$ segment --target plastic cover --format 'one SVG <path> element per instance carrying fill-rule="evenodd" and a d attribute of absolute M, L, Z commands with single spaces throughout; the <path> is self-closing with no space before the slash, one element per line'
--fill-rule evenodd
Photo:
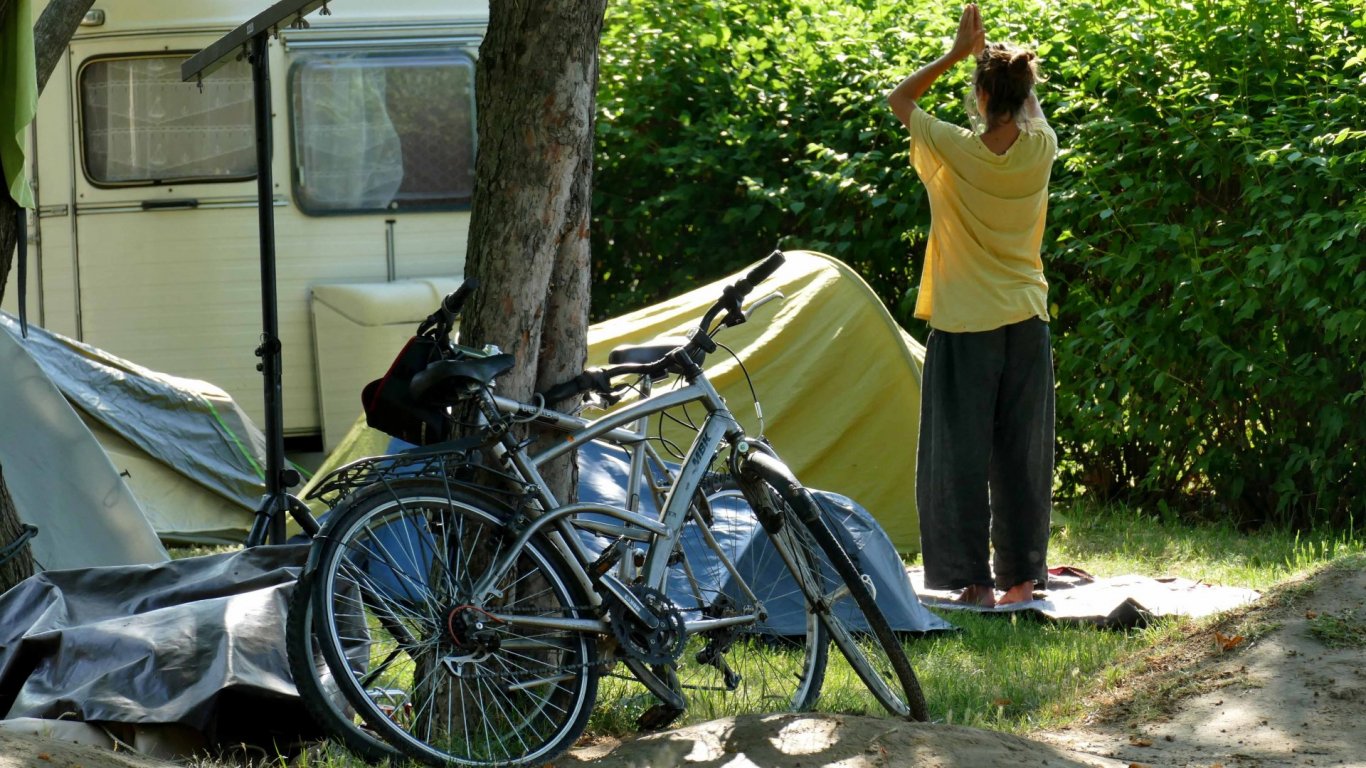
<path fill-rule="evenodd" d="M 44 572 L 29 578 L 0 597 L 0 715 L 5 717 L 70 718 L 98 722 L 179 724 L 201 731 L 211 743 L 287 741 L 311 735 L 315 727 L 303 708 L 287 668 L 284 621 L 295 580 L 307 552 L 307 545 L 281 545 L 142 566 L 116 566 Z"/>

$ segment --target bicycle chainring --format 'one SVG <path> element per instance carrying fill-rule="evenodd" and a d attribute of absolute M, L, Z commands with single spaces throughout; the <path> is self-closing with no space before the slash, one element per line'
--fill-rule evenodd
<path fill-rule="evenodd" d="M 620 651 L 631 658 L 650 665 L 662 665 L 676 660 L 681 654 L 687 639 L 682 613 L 665 594 L 653 588 L 637 585 L 627 587 L 631 592 L 658 621 L 658 626 L 653 629 L 619 605 L 613 607 L 610 613 L 609 622 Z"/>

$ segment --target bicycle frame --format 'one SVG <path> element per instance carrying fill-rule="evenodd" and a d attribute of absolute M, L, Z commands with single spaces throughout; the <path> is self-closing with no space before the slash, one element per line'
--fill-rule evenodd
<path fill-rule="evenodd" d="M 541 509 L 473 589 L 472 602 L 483 603 L 497 592 L 494 586 L 532 537 L 544 531 L 548 539 L 567 556 L 581 585 L 593 606 L 602 604 L 599 584 L 639 616 L 645 611 L 623 581 L 610 572 L 594 579 L 586 569 L 594 557 L 575 533 L 575 529 L 614 534 L 647 544 L 641 579 L 645 585 L 661 590 L 667 575 L 668 562 L 687 521 L 694 496 L 723 443 L 743 440 L 744 432 L 706 376 L 701 374 L 685 387 L 652 395 L 592 421 L 481 392 L 487 407 L 520 421 L 530 421 L 565 433 L 564 439 L 532 456 L 506 433 L 494 454 L 528 481 Z M 560 506 L 538 468 L 598 438 L 633 447 L 631 484 L 638 486 L 647 445 L 643 428 L 650 416 L 691 402 L 701 402 L 708 412 L 665 496 L 662 512 L 658 519 L 623 506 L 591 502 Z M 687 634 L 759 620 L 759 601 L 705 527 L 699 524 L 705 542 L 742 590 L 749 605 L 757 606 L 753 612 L 725 618 L 684 620 Z M 605 620 L 531 619 L 524 616 L 499 616 L 496 611 L 492 614 L 505 621 L 565 630 L 611 632 Z M 581 518 L 583 513 L 600 513 L 625 524 L 616 528 Z M 637 432 L 627 428 L 632 422 L 640 426 Z"/>

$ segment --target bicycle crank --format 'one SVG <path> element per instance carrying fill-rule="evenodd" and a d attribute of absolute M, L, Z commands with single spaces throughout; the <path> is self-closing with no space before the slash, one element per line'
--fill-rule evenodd
<path fill-rule="evenodd" d="M 686 643 L 685 625 L 682 613 L 665 594 L 653 588 L 637 585 L 625 587 L 642 607 L 642 615 L 638 616 L 628 610 L 623 602 L 613 599 L 609 611 L 610 627 L 622 653 L 632 659 L 651 665 L 660 665 L 672 662 L 680 656 Z"/>

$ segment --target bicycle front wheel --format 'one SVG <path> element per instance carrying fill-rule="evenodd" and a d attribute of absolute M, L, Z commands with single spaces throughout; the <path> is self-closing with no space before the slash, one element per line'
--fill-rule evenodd
<path fill-rule="evenodd" d="M 724 489 L 708 496 L 709 522 L 693 517 L 684 527 L 680 541 L 681 558 L 670 574 L 672 592 L 691 604 L 682 606 L 693 619 L 719 619 L 759 612 L 758 622 L 725 626 L 695 633 L 676 664 L 677 685 L 688 700 L 690 719 L 705 720 L 741 714 L 813 710 L 825 676 L 829 637 L 816 615 L 804 610 L 804 595 L 788 570 L 810 571 L 816 568 L 818 551 L 790 531 L 779 531 L 784 546 L 777 546 L 768 532 L 752 524 L 752 511 L 739 490 Z"/>
<path fill-rule="evenodd" d="M 514 538 L 503 523 L 507 512 L 491 501 L 432 479 L 412 479 L 372 486 L 338 507 L 316 540 L 319 550 L 312 578 L 315 627 L 322 652 L 342 691 L 364 720 L 404 754 L 432 765 L 503 766 L 545 763 L 572 744 L 583 730 L 595 700 L 597 684 L 595 637 L 566 623 L 590 617 L 587 601 L 563 556 L 548 540 L 533 536 L 495 581 L 494 597 L 481 603 L 473 599 L 473 586 L 508 553 Z"/>
<path fill-rule="evenodd" d="M 746 460 L 739 479 L 747 497 L 777 545 L 792 541 L 823 555 L 820 567 L 792 571 L 806 598 L 811 613 L 818 617 L 847 662 L 847 670 L 832 660 L 827 664 L 822 708 L 859 712 L 869 709 L 856 693 L 859 683 L 889 713 L 912 720 L 928 721 L 928 708 L 918 680 L 901 645 L 875 600 L 874 590 L 825 523 L 816 500 L 775 457 L 757 453 Z"/>

